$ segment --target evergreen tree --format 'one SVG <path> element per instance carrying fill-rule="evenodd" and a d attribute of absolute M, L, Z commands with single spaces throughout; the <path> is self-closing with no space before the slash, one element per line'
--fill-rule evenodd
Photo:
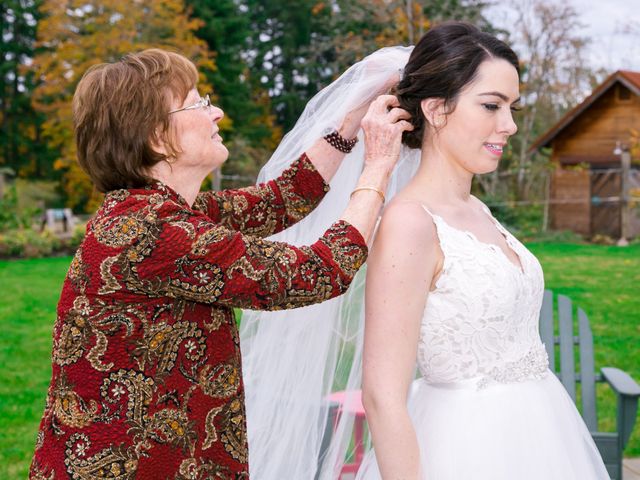
<path fill-rule="evenodd" d="M 251 34 L 244 57 L 252 74 L 250 78 L 255 88 L 267 89 L 270 97 L 277 123 L 286 131 L 292 127 L 304 107 L 306 101 L 333 78 L 336 72 L 330 67 L 335 55 L 330 39 L 333 34 L 333 11 L 330 3 L 317 2 L 316 0 L 244 0 L 243 8 L 249 15 Z"/>
<path fill-rule="evenodd" d="M 207 78 L 216 94 L 218 103 L 229 116 L 236 120 L 225 129 L 231 137 L 239 135 L 256 144 L 264 142 L 271 144 L 272 132 L 269 125 L 263 122 L 264 116 L 269 114 L 269 106 L 259 101 L 262 91 L 254 92 L 249 81 L 250 73 L 243 59 L 243 54 L 247 49 L 248 39 L 251 34 L 248 14 L 242 11 L 239 4 L 233 0 L 219 0 L 215 2 L 204 0 L 187 0 L 188 4 L 191 8 L 193 17 L 202 21 L 201 27 L 195 32 L 196 36 L 207 43 L 209 50 L 216 52 L 216 69 L 207 72 Z"/>
<path fill-rule="evenodd" d="M 244 58 L 252 71 L 261 73 L 250 78 L 268 90 L 278 123 L 287 131 L 293 125 L 309 98 L 335 78 L 353 63 L 379 48 L 392 45 L 408 45 L 416 42 L 434 21 L 451 20 L 466 20 L 486 30 L 494 31 L 482 13 L 489 3 L 482 0 L 336 0 L 331 1 L 307 0 L 241 0 L 240 5 L 250 18 L 250 38 Z"/>
<path fill-rule="evenodd" d="M 44 178 L 52 176 L 52 163 L 55 152 L 50 151 L 45 143 L 40 140 L 44 115 L 33 111 L 30 98 L 35 87 L 33 74 L 25 68 L 31 61 L 35 53 L 36 28 L 40 15 L 38 11 L 38 2 L 34 0 L 6 0 L 0 4 L 0 32 L 3 40 L 0 44 L 0 55 L 2 59 L 0 66 L 0 165 L 11 168 L 17 175 Z"/>
<path fill-rule="evenodd" d="M 192 16 L 202 22 L 201 27 L 195 32 L 196 36 L 207 43 L 209 50 L 216 52 L 216 69 L 207 71 L 207 78 L 217 96 L 217 103 L 233 121 L 226 124 L 222 130 L 226 144 L 230 151 L 230 158 L 222 167 L 226 177 L 239 177 L 241 181 L 226 181 L 224 187 L 238 186 L 253 183 L 261 167 L 276 147 L 282 137 L 282 129 L 275 124 L 275 118 L 271 111 L 271 101 L 267 91 L 256 82 L 251 81 L 252 72 L 249 68 L 245 59 L 251 35 L 250 18 L 244 7 L 234 0 L 219 0 L 215 2 L 204 0 L 187 0 Z"/>

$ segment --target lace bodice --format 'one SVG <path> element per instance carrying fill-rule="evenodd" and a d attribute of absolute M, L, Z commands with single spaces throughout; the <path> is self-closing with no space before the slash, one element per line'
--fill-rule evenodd
<path fill-rule="evenodd" d="M 473 382 L 479 389 L 496 382 L 505 383 L 531 378 L 540 378 L 547 374 L 548 360 L 538 332 L 538 321 L 544 286 L 541 266 L 535 257 L 485 210 L 505 238 L 508 245 L 519 257 L 521 268 L 512 262 L 498 246 L 479 241 L 472 233 L 453 228 L 441 217 L 424 209 L 433 217 L 444 258 L 443 268 L 434 290 L 429 293 L 422 321 L 418 350 L 418 367 L 428 383 L 455 384 L 461 382 Z"/>

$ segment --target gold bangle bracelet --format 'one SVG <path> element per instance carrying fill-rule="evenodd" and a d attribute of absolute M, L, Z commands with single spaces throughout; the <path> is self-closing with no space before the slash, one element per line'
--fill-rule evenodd
<path fill-rule="evenodd" d="M 354 193 L 358 192 L 359 191 L 366 191 L 364 190 L 372 191 L 376 192 L 381 198 L 383 205 L 386 201 L 385 197 L 384 192 L 377 188 L 369 186 L 364 186 L 362 187 L 358 187 L 354 189 L 351 193 L 350 197 L 353 197 Z"/>

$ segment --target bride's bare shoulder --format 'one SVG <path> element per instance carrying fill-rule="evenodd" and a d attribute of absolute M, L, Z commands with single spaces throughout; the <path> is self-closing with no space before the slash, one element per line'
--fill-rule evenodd
<path fill-rule="evenodd" d="M 414 278 L 416 285 L 425 283 L 427 292 L 432 279 L 436 278 L 443 262 L 443 255 L 439 245 L 438 235 L 433 219 L 420 202 L 413 199 L 400 197 L 392 200 L 386 207 L 376 235 L 370 257 L 368 262 L 369 266 L 368 275 L 383 272 L 387 275 L 391 275 L 391 271 L 401 274 L 405 278 Z"/>
<path fill-rule="evenodd" d="M 425 223 L 432 223 L 426 206 L 417 199 L 410 197 L 405 197 L 398 195 L 391 200 L 388 205 L 385 206 L 383 213 L 383 218 L 395 219 L 400 218 L 405 220 L 409 220 L 411 219 L 420 223 L 422 221 L 428 221 Z"/>
<path fill-rule="evenodd" d="M 483 209 L 489 210 L 489 209 L 485 203 L 477 197 L 474 195 L 470 195 L 470 198 L 475 205 L 480 208 Z"/>
<path fill-rule="evenodd" d="M 411 198 L 396 197 L 385 207 L 379 229 L 379 234 L 386 236 L 401 238 L 405 242 L 417 241 L 423 244 L 425 242 L 435 238 L 436 231 L 432 218 L 423 204 L 416 200 Z"/>

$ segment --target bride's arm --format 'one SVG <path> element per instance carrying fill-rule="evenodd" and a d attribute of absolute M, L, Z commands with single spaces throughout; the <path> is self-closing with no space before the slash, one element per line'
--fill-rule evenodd
<path fill-rule="evenodd" d="M 385 211 L 368 263 L 366 290 L 366 312 L 363 367 L 363 400 L 379 467 L 383 480 L 418 480 L 420 473 L 420 455 L 415 431 L 408 414 L 407 405 L 408 391 L 414 376 L 420 325 L 429 289 L 440 262 L 441 254 L 433 221 L 418 203 L 406 203 L 396 200 Z"/>

